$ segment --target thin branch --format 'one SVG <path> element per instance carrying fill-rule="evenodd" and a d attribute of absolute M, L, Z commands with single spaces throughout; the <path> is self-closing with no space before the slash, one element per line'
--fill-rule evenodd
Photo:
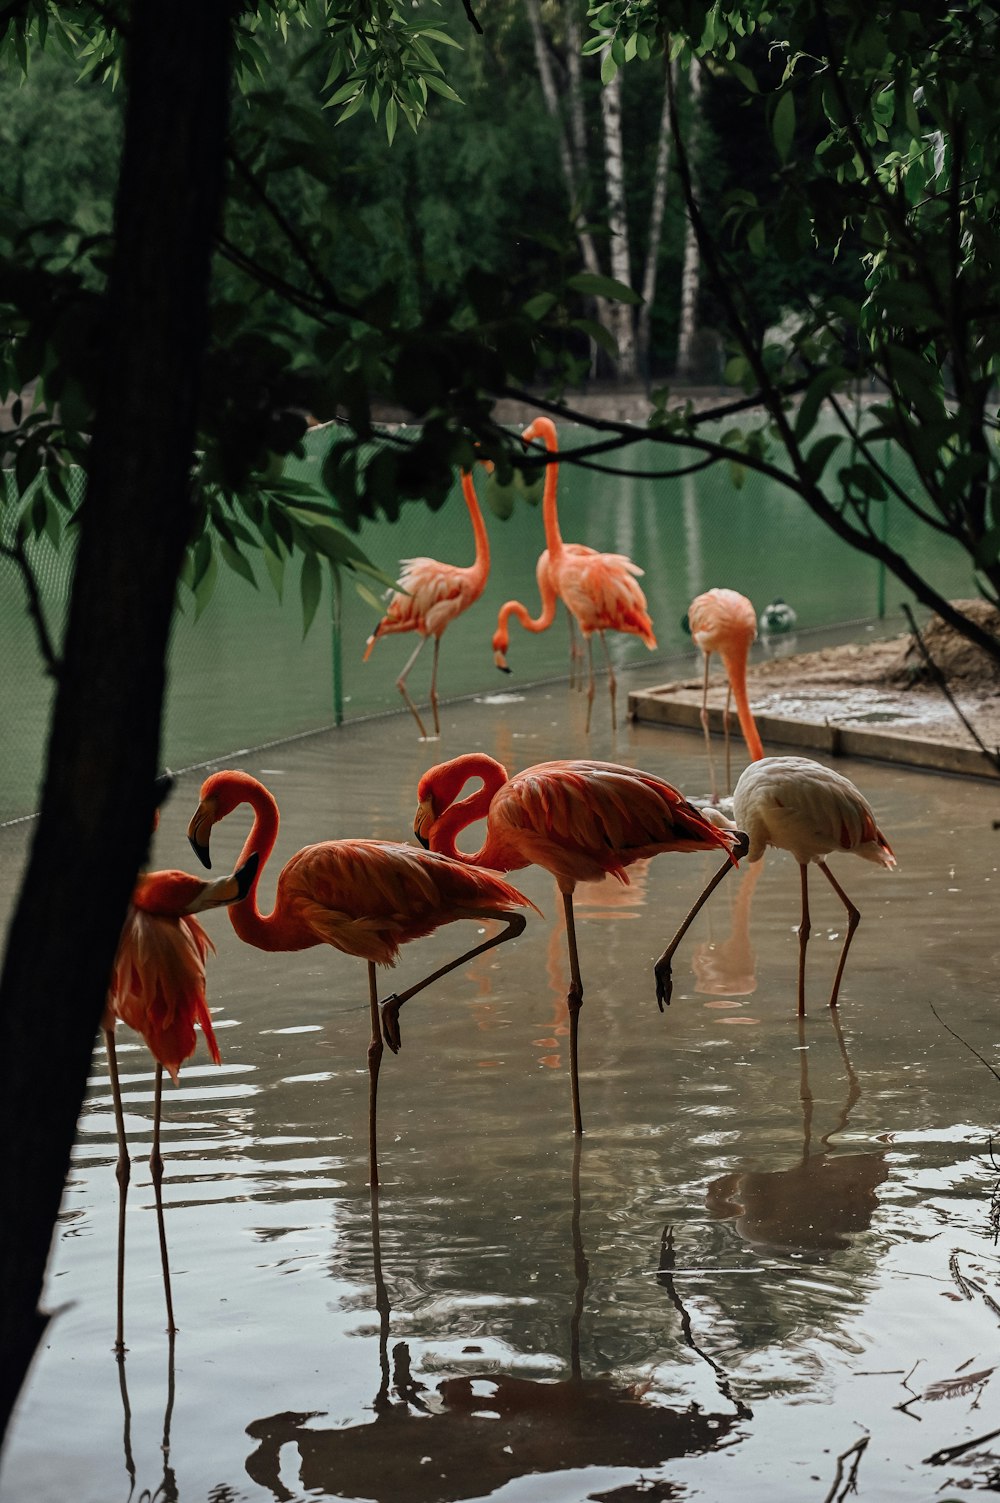
<path fill-rule="evenodd" d="M 984 1064 L 993 1076 L 1000 1082 L 1000 1074 L 988 1060 L 972 1045 L 946 1022 L 937 1011 L 933 1003 L 928 1003 L 930 1009 L 942 1027 Z"/>
<path fill-rule="evenodd" d="M 912 612 L 907 604 L 903 602 L 902 609 L 907 619 L 911 633 L 926 664 L 933 681 L 943 694 L 962 723 L 991 764 L 1000 772 L 1000 749 L 989 750 L 954 698 L 943 673 L 929 652 L 914 619 Z"/>
<path fill-rule="evenodd" d="M 0 555 L 8 558 L 14 563 L 22 577 L 27 597 L 27 610 L 33 622 L 38 646 L 48 674 L 58 680 L 62 666 L 53 644 L 45 619 L 40 590 L 22 539 L 19 535 L 13 545 L 0 543 Z"/>
<path fill-rule="evenodd" d="M 314 295 L 297 288 L 253 259 L 226 237 L 220 234 L 216 238 L 216 245 L 222 256 L 243 273 L 259 283 L 264 288 L 275 292 L 289 301 L 303 313 L 325 327 L 336 330 L 339 326 L 326 315 L 324 302 Z M 359 321 L 363 321 L 356 315 L 350 315 Z"/>
<path fill-rule="evenodd" d="M 855 1443 L 837 1458 L 837 1469 L 834 1481 L 823 1503 L 842 1503 L 849 1493 L 857 1491 L 857 1475 L 861 1458 L 871 1439 L 870 1435 L 866 1434 L 858 1439 Z M 845 1476 L 844 1464 L 851 1456 L 853 1461 Z"/>

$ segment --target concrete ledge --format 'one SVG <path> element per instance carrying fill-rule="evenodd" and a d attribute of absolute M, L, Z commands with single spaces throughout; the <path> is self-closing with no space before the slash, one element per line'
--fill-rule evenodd
<path fill-rule="evenodd" d="M 1000 775 L 984 753 L 973 744 L 965 746 L 915 735 L 902 735 L 886 729 L 863 728 L 824 720 L 809 720 L 755 712 L 755 720 L 766 748 L 820 752 L 831 758 L 846 756 L 878 760 L 905 766 L 1000 781 Z M 692 690 L 689 684 L 670 683 L 650 690 L 631 691 L 628 697 L 629 720 L 691 730 L 701 735 L 701 690 Z M 709 727 L 713 734 L 723 735 L 723 709 L 709 704 Z M 735 711 L 731 716 L 731 734 L 740 737 Z"/>

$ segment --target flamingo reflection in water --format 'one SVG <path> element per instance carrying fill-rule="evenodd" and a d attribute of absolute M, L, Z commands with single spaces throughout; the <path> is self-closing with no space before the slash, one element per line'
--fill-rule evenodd
<path fill-rule="evenodd" d="M 673 1459 L 705 1453 L 722 1445 L 740 1413 L 711 1413 L 693 1405 L 681 1411 L 643 1401 L 642 1387 L 583 1374 L 580 1337 L 589 1272 L 581 1231 L 580 1139 L 573 1152 L 571 1227 L 575 1289 L 569 1325 L 569 1376 L 556 1380 L 519 1377 L 491 1369 L 441 1378 L 432 1389 L 413 1376 L 406 1342 L 398 1342 L 389 1354 L 391 1306 L 382 1269 L 378 1195 L 371 1195 L 372 1232 L 381 1382 L 374 1402 L 375 1420 L 350 1426 L 318 1428 L 316 1414 L 284 1413 L 251 1423 L 246 1431 L 258 1444 L 245 1463 L 249 1477 L 283 1503 L 299 1495 L 404 1498 L 410 1503 L 442 1503 L 489 1495 L 522 1477 L 538 1478 L 594 1467 L 624 1467 L 647 1472 Z M 288 1489 L 290 1459 L 288 1447 L 297 1451 L 297 1493 Z"/>
<path fill-rule="evenodd" d="M 763 1252 L 817 1256 L 851 1246 L 851 1237 L 867 1230 L 877 1206 L 876 1189 L 889 1175 L 883 1152 L 842 1153 L 830 1141 L 846 1130 L 850 1114 L 861 1097 L 861 1088 L 850 1059 L 836 1012 L 830 1014 L 846 1075 L 847 1096 L 832 1128 L 820 1137 L 818 1150 L 813 1147 L 813 1096 L 810 1087 L 804 1022 L 799 1022 L 800 1097 L 802 1118 L 802 1148 L 798 1162 L 784 1170 L 743 1170 L 721 1176 L 710 1183 L 705 1199 L 709 1213 L 716 1219 L 731 1220 L 741 1240 Z"/>

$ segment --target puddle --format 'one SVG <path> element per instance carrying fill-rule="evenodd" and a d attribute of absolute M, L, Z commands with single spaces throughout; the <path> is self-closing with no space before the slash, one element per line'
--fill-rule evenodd
<path fill-rule="evenodd" d="M 637 870 L 628 889 L 611 882 L 581 890 L 577 919 L 585 992 L 579 1035 L 585 1135 L 577 1156 L 570 1128 L 565 945 L 554 881 L 535 869 L 514 878 L 542 910 L 517 941 L 477 958 L 405 1008 L 403 1050 L 383 1063 L 379 1110 L 383 1190 L 374 1209 L 367 1190 L 367 989 L 363 963 L 324 949 L 274 956 L 241 947 L 222 912 L 205 915 L 216 947 L 208 986 L 226 1071 L 196 1056 L 165 1103 L 165 1199 L 179 1335 L 167 1345 L 148 1155 L 152 1080 L 141 1048 L 127 1054 L 126 1117 L 135 1166 L 128 1211 L 125 1365 L 114 1361 L 116 1152 L 105 1059 L 98 1049 L 50 1268 L 48 1306 L 59 1307 L 16 1418 L 0 1487 L 1 1503 L 97 1503 L 149 1493 L 192 1499 L 368 1498 L 403 1503 L 488 1496 L 512 1503 L 734 1495 L 755 1501 L 829 1496 L 842 1455 L 857 1459 L 859 1495 L 881 1501 L 984 1491 L 997 1467 L 995 1429 L 998 1272 L 989 1208 L 997 1171 L 987 1149 L 999 1115 L 996 1081 L 966 1042 L 995 1067 L 998 867 L 994 790 L 899 769 L 842 763 L 868 795 L 901 863 L 897 874 L 835 855 L 830 865 L 862 912 L 835 1022 L 824 1004 L 843 937 L 843 911 L 825 884 L 814 884 L 805 1027 L 795 1020 L 799 878 L 792 860 L 780 854 L 724 883 L 679 950 L 671 1008 L 657 1011 L 650 965 L 713 866 L 694 855 L 661 856 Z M 700 736 L 642 726 L 583 737 L 584 698 L 560 687 L 445 707 L 440 741 L 421 746 L 406 715 L 311 738 L 280 749 L 278 862 L 309 841 L 343 834 L 409 838 L 418 776 L 430 762 L 479 746 L 511 765 L 579 754 L 646 765 L 696 795 L 707 787 Z M 156 865 L 190 867 L 185 830 L 200 778 L 182 777 L 156 837 Z M 389 989 L 421 976 L 455 954 L 458 926 L 408 947 Z M 0 903 L 7 911 L 30 830 L 0 831 Z M 245 829 L 234 815 L 212 838 L 219 870 L 236 854 Z M 243 765 L 274 768 L 275 747 Z"/>

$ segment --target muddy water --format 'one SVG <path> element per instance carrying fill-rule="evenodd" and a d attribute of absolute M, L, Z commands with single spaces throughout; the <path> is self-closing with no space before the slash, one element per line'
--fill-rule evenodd
<path fill-rule="evenodd" d="M 824 1005 L 844 928 L 834 894 L 815 882 L 807 1020 L 795 1021 L 798 871 L 783 854 L 728 880 L 687 939 L 675 967 L 674 1005 L 659 1015 L 650 964 L 714 864 L 695 856 L 662 856 L 618 885 L 580 890 L 578 920 L 586 997 L 580 1028 L 585 1139 L 574 1153 L 566 1057 L 564 941 L 553 880 L 533 869 L 516 878 L 543 911 L 516 943 L 475 961 L 402 1009 L 403 1051 L 385 1060 L 380 1108 L 383 1186 L 375 1218 L 367 1186 L 364 964 L 323 948 L 282 957 L 241 947 L 222 913 L 207 916 L 218 949 L 209 980 L 223 1066 L 198 1053 L 166 1100 L 166 1214 L 179 1334 L 167 1343 L 149 1168 L 151 1073 L 144 1047 L 120 1042 L 129 1135 L 136 1161 L 128 1211 L 125 1365 L 113 1357 L 116 1203 L 114 1131 L 105 1057 L 98 1048 L 53 1253 L 47 1301 L 58 1313 L 20 1408 L 0 1484 L 2 1503 L 160 1498 L 219 1502 L 334 1497 L 411 1502 L 493 1496 L 508 1502 L 685 1497 L 824 1500 L 854 1469 L 861 1499 L 907 1499 L 987 1488 L 1000 1463 L 994 1439 L 956 1450 L 996 1429 L 1000 1355 L 1000 1269 L 990 1224 L 990 1133 L 1000 1116 L 999 1084 L 956 1034 L 996 1066 L 1000 793 L 994 789 L 871 765 L 843 764 L 869 795 L 900 859 L 896 875 L 846 857 L 833 864 L 863 914 L 835 1023 Z M 449 706 L 440 743 L 418 744 L 404 715 L 267 750 L 242 764 L 273 787 L 283 810 L 277 860 L 317 837 L 409 834 L 418 773 L 439 758 L 479 746 L 513 766 L 583 751 L 581 702 L 562 687 L 510 700 Z M 694 793 L 707 784 L 698 737 L 643 727 L 611 735 L 600 716 L 590 753 L 650 767 Z M 183 777 L 156 836 L 155 864 L 193 866 L 183 833 L 201 779 Z M 476 937 L 456 926 L 409 949 L 392 984 L 417 978 Z M 10 901 L 27 835 L 23 826 L 0 832 L 4 904 Z M 222 870 L 246 832 L 236 815 L 216 831 L 213 854 Z"/>

